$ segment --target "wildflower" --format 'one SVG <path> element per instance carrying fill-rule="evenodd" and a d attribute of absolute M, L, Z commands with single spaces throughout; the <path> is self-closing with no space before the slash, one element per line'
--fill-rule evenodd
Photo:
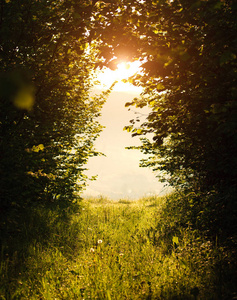
<path fill-rule="evenodd" d="M 95 252 L 95 249 L 94 248 L 90 248 L 90 252 L 93 252 L 91 253 Z"/>
<path fill-rule="evenodd" d="M 102 240 L 98 240 L 97 242 L 98 244 L 102 244 Z"/>

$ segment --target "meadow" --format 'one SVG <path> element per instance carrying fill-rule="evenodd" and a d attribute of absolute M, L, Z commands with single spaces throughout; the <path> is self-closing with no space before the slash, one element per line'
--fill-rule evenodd
<path fill-rule="evenodd" d="M 83 199 L 75 212 L 68 217 L 58 216 L 57 212 L 35 210 L 34 217 L 27 219 L 26 215 L 17 234 L 6 237 L 2 247 L 0 277 L 0 299 L 43 299 L 47 300 L 66 299 L 105 299 L 109 300 L 126 299 L 130 300 L 149 299 L 234 299 L 232 273 L 232 262 L 228 251 L 218 245 L 218 241 L 208 239 L 206 235 L 191 226 L 183 216 L 181 210 L 174 200 L 174 195 L 162 197 L 153 197 L 132 201 L 125 200 L 113 201 L 102 197 L 95 199 Z M 173 206 L 166 203 L 174 203 Z"/>

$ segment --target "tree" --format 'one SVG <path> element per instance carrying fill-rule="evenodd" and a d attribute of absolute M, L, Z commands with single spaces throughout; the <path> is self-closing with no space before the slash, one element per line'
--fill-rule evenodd
<path fill-rule="evenodd" d="M 0 69 L 1 125 L 2 134 L 1 145 L 1 211 L 4 215 L 8 212 L 40 204 L 61 203 L 65 206 L 69 206 L 75 199 L 75 192 L 82 189 L 86 179 L 84 172 L 86 163 L 89 157 L 98 154 L 93 148 L 93 143 L 101 130 L 101 126 L 96 120 L 106 95 L 92 99 L 89 95 L 93 80 L 92 71 L 95 67 L 96 61 L 96 53 L 88 43 L 88 33 L 92 11 L 96 8 L 95 1 L 49 1 L 45 0 L 33 1 L 23 0 L 19 1 L 3 0 L 0 5 L 0 55 L 1 65 Z"/>
<path fill-rule="evenodd" d="M 237 91 L 236 87 L 237 73 L 236 5 L 235 1 L 221 0 L 194 1 L 178 0 L 121 1 L 109 5 L 113 13 L 107 12 L 108 6 L 102 10 L 105 15 L 99 24 L 104 31 L 97 37 L 103 40 L 104 58 L 108 66 L 112 62 L 111 58 L 125 52 L 128 59 L 141 59 L 143 71 L 129 80 L 135 85 L 142 86 L 144 90 L 140 98 L 133 101 L 126 106 L 134 105 L 138 107 L 148 106 L 152 109 L 146 121 L 142 124 L 132 120 L 132 124 L 126 127 L 134 135 L 141 135 L 143 144 L 139 149 L 150 156 L 141 163 L 161 173 L 157 174 L 170 183 L 173 187 L 194 191 L 200 202 L 202 195 L 215 194 L 206 206 L 206 210 L 218 213 L 220 223 L 224 210 L 231 227 L 236 210 L 236 202 L 235 198 L 236 190 L 237 169 L 235 156 L 237 152 L 237 115 L 236 106 Z M 148 133 L 153 134 L 153 139 L 145 138 Z"/>

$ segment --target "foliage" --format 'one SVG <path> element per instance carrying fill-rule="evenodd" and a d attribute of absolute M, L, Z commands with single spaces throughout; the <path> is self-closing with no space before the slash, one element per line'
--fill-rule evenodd
<path fill-rule="evenodd" d="M 158 172 L 158 176 L 176 188 L 187 189 L 195 192 L 197 198 L 201 199 L 203 194 L 212 194 L 217 196 L 208 198 L 216 203 L 216 214 L 230 216 L 232 220 L 236 220 L 236 160 L 237 146 L 236 133 L 237 123 L 236 96 L 237 64 L 236 13 L 237 7 L 235 1 L 222 1 L 214 0 L 202 1 L 170 0 L 158 1 L 131 1 L 125 0 L 115 4 L 108 4 L 113 11 L 112 17 L 108 11 L 108 7 L 101 9 L 106 16 L 103 21 L 99 23 L 104 30 L 98 37 L 104 41 L 103 45 L 107 45 L 103 55 L 108 65 L 113 64 L 111 58 L 115 55 L 118 59 L 122 56 L 132 59 L 140 59 L 142 63 L 142 72 L 129 80 L 135 85 L 143 87 L 143 92 L 140 98 L 134 100 L 126 106 L 134 105 L 138 107 L 150 106 L 151 111 L 145 122 L 139 123 L 133 120 L 127 130 L 142 137 L 143 145 L 139 148 L 149 157 L 142 162 L 142 166 L 147 166 Z M 215 209 L 213 204 L 213 214 Z"/>
<path fill-rule="evenodd" d="M 24 249 L 29 254 L 22 259 L 20 250 L 11 258 L 5 258 L 1 265 L 0 295 L 1 299 L 56 299 L 191 299 L 232 299 L 234 290 L 234 280 L 230 253 L 209 240 L 204 238 L 200 232 L 192 230 L 190 226 L 185 228 L 181 223 L 185 221 L 185 215 L 180 213 L 179 208 L 176 204 L 176 194 L 167 197 L 159 198 L 154 197 L 127 202 L 122 201 L 114 202 L 108 199 L 89 199 L 83 202 L 83 208 L 76 213 L 69 219 L 59 218 L 53 213 L 50 218 L 47 233 L 48 237 L 46 245 L 44 238 Z M 39 223 L 39 218 L 33 218 L 32 223 L 37 230 L 36 235 L 45 230 Z M 44 219 L 45 210 L 41 211 L 37 209 L 38 213 Z"/>
<path fill-rule="evenodd" d="M 89 94 L 92 84 L 92 71 L 95 67 L 96 53 L 92 44 L 89 49 L 88 42 L 89 19 L 94 8 L 94 2 L 90 3 L 86 1 L 30 1 L 26 0 L 18 1 L 9 1 L 3 0 L 0 5 L 0 58 L 1 62 L 0 75 L 1 118 L 0 122 L 2 131 L 1 148 L 1 202 L 0 209 L 3 216 L 16 210 L 21 210 L 25 212 L 26 207 L 45 203 L 56 206 L 60 204 L 66 207 L 72 204 L 78 191 L 82 189 L 86 179 L 84 173 L 85 165 L 89 156 L 98 155 L 93 148 L 93 142 L 101 130 L 101 126 L 96 120 L 106 95 L 90 98 Z"/>
<path fill-rule="evenodd" d="M 1 114 L 0 121 L 2 133 L 1 146 L 1 201 L 0 206 L 3 244 L 1 270 L 1 299 L 17 298 L 38 299 L 62 298 L 143 299 L 195 299 L 199 296 L 203 299 L 229 299 L 233 296 L 232 256 L 236 216 L 236 123 L 236 5 L 234 1 L 225 0 L 189 1 L 185 0 L 133 1 L 129 0 L 111 1 L 3 0 L 0 5 L 0 80 Z M 109 199 L 103 206 L 103 199 L 87 206 L 70 220 L 68 213 L 76 200 L 76 192 L 81 190 L 86 179 L 84 169 L 89 156 L 98 154 L 93 150 L 93 143 L 102 128 L 95 120 L 107 94 L 91 99 L 89 93 L 93 80 L 91 72 L 95 67 L 106 65 L 113 69 L 118 60 L 141 59 L 143 72 L 129 79 L 132 84 L 144 87 L 144 91 L 140 98 L 127 104 L 139 107 L 149 106 L 152 110 L 145 123 L 139 124 L 134 119 L 128 130 L 132 130 L 134 135 L 143 136 L 141 150 L 150 157 L 141 164 L 160 171 L 163 178 L 176 188 L 185 189 L 189 194 L 131 204 L 124 201 L 111 205 Z M 201 234 L 201 230 L 212 230 L 212 236 L 222 234 L 231 245 L 228 251 Z"/>

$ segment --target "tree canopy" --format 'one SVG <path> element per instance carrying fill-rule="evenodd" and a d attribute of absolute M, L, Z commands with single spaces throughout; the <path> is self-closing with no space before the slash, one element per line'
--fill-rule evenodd
<path fill-rule="evenodd" d="M 4 215 L 8 210 L 23 208 L 41 203 L 64 203 L 65 208 L 77 198 L 76 192 L 81 190 L 85 183 L 86 177 L 84 173 L 85 165 L 89 157 L 98 154 L 92 146 L 102 127 L 96 120 L 104 100 L 104 96 L 91 98 L 89 92 L 92 86 L 93 77 L 92 72 L 95 68 L 96 54 L 91 45 L 89 50 L 88 37 L 88 32 L 90 25 L 90 17 L 94 6 L 86 1 L 30 1 L 26 0 L 16 1 L 3 0 L 0 5 L 0 60 L 1 118 L 0 122 L 2 131 L 1 148 L 1 209 Z"/>
<path fill-rule="evenodd" d="M 101 52 L 108 66 L 113 65 L 114 57 L 126 59 L 139 59 L 142 63 L 142 72 L 128 80 L 135 85 L 143 87 L 143 92 L 140 97 L 127 104 L 128 107 L 132 105 L 139 107 L 149 106 L 151 111 L 145 122 L 141 123 L 131 120 L 131 124 L 124 127 L 134 135 L 140 135 L 144 144 L 139 148 L 149 157 L 142 162 L 142 166 L 148 166 L 155 170 L 161 179 L 166 180 L 174 187 L 193 191 L 199 202 L 203 195 L 215 195 L 205 207 L 206 211 L 219 213 L 219 219 L 225 214 L 233 222 L 232 216 L 236 215 L 236 202 L 235 197 L 236 191 L 237 115 L 237 81 L 237 41 L 236 37 L 237 25 L 236 18 L 237 6 L 234 0 L 205 0 L 199 1 L 171 0 L 125 1 L 114 2 L 104 1 L 101 10 L 102 17 L 97 21 L 97 26 L 101 28 L 97 38 L 103 40 L 103 46 Z M 148 138 L 148 133 L 152 134 L 153 138 Z"/>

